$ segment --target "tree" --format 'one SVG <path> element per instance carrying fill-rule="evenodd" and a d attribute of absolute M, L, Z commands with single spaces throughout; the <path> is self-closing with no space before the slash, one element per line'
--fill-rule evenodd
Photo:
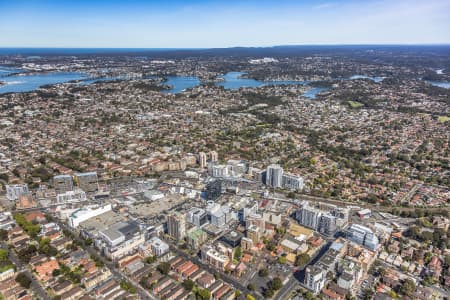
<path fill-rule="evenodd" d="M 307 264 L 310 260 L 310 256 L 308 254 L 304 253 L 303 253 L 297 256 L 295 260 L 295 266 L 303 266 Z"/>
<path fill-rule="evenodd" d="M 34 245 L 30 245 L 26 248 L 22 249 L 18 252 L 18 255 L 19 259 L 26 263 L 28 263 L 30 260 L 32 256 L 34 256 L 37 251 L 37 249 Z"/>
<path fill-rule="evenodd" d="M 205 289 L 198 289 L 197 291 L 197 295 L 203 300 L 209 300 L 211 298 L 211 294 L 209 290 Z"/>
<path fill-rule="evenodd" d="M 31 279 L 24 273 L 19 273 L 16 277 L 16 282 L 18 282 L 23 288 L 28 289 L 30 288 L 31 284 Z"/>
<path fill-rule="evenodd" d="M 120 284 L 120 287 L 124 290 L 132 294 L 135 294 L 136 292 L 136 288 L 129 282 L 125 280 L 122 280 Z"/>
<path fill-rule="evenodd" d="M 145 259 L 145 262 L 149 264 L 150 264 L 154 263 L 157 259 L 156 255 L 154 256 L 150 256 Z"/>
<path fill-rule="evenodd" d="M 4 173 L 5 174 L 0 174 L 0 180 L 5 180 L 3 181 L 7 182 L 9 181 L 9 177 L 8 175 Z M 0 182 L 1 186 L 2 186 L 5 184 L 2 182 Z"/>
<path fill-rule="evenodd" d="M 432 276 L 426 276 L 423 281 L 423 285 L 426 286 L 430 286 L 436 283 Z"/>
<path fill-rule="evenodd" d="M 0 249 L 0 262 L 6 261 L 8 258 L 8 250 L 2 249 Z"/>
<path fill-rule="evenodd" d="M 191 291 L 193 289 L 194 285 L 195 285 L 193 281 L 189 279 L 185 279 L 187 280 L 184 280 L 182 284 L 185 289 L 189 291 Z"/>
<path fill-rule="evenodd" d="M 52 276 L 55 277 L 59 276 L 61 274 L 61 270 L 59 269 L 54 269 L 52 272 Z"/>
<path fill-rule="evenodd" d="M 424 260 L 427 265 L 431 260 L 432 256 L 432 253 L 430 252 L 426 252 L 424 256 Z"/>
<path fill-rule="evenodd" d="M 269 251 L 271 251 L 275 250 L 276 244 L 275 246 L 275 242 L 271 240 L 269 240 L 266 244 L 266 249 Z"/>
<path fill-rule="evenodd" d="M 31 172 L 32 177 L 39 177 L 42 181 L 43 182 L 47 182 L 51 179 L 52 175 L 46 168 L 43 167 L 40 167 L 33 169 Z"/>
<path fill-rule="evenodd" d="M 6 241 L 8 238 L 8 231 L 4 230 L 5 229 L 0 229 L 0 241 Z"/>
<path fill-rule="evenodd" d="M 265 277 L 269 275 L 269 272 L 267 268 L 263 268 L 259 270 L 258 275 L 261 277 Z"/>
<path fill-rule="evenodd" d="M 50 239 L 46 238 L 44 238 L 39 241 L 39 252 L 44 254 L 50 257 L 52 256 L 56 256 L 57 252 L 57 249 L 50 245 Z"/>
<path fill-rule="evenodd" d="M 308 300 L 309 300 L 313 299 L 314 295 L 309 291 L 307 291 L 304 295 L 304 297 Z"/>
<path fill-rule="evenodd" d="M 47 213 L 47 214 L 44 215 L 48 223 L 49 222 L 55 222 L 55 220 L 53 216 Z"/>
<path fill-rule="evenodd" d="M 270 283 L 270 287 L 274 290 L 276 291 L 280 289 L 281 289 L 282 285 L 282 282 L 280 278 L 279 277 L 275 277 Z"/>
<path fill-rule="evenodd" d="M 96 255 L 91 254 L 90 257 L 94 262 L 95 260 L 96 267 L 100 267 L 99 268 L 104 266 L 104 264 L 100 257 Z"/>
<path fill-rule="evenodd" d="M 248 284 L 247 288 L 251 291 L 255 291 L 256 290 L 256 286 L 254 284 L 250 283 L 251 284 Z"/>
<path fill-rule="evenodd" d="M 171 267 L 169 263 L 167 262 L 163 262 L 161 263 L 157 266 L 157 270 L 162 274 L 164 275 L 168 275 L 169 272 Z"/>
<path fill-rule="evenodd" d="M 444 261 L 445 259 L 445 264 L 448 266 L 450 266 L 450 255 L 446 255 Z"/>
<path fill-rule="evenodd" d="M 264 294 L 265 298 L 271 298 L 273 297 L 275 293 L 272 289 L 268 288 L 267 287 L 264 291 Z"/>
<path fill-rule="evenodd" d="M 284 256 L 279 256 L 277 260 L 279 264 L 286 264 L 287 262 L 287 258 Z"/>
<path fill-rule="evenodd" d="M 147 279 L 148 279 L 148 278 L 144 276 L 144 277 L 141 278 L 139 282 L 140 285 L 142 286 L 146 289 L 150 289 L 150 285 Z"/>
<path fill-rule="evenodd" d="M 242 251 L 241 247 L 238 246 L 238 248 L 237 246 L 234 252 L 234 257 L 239 260 L 240 259 L 242 255 Z"/>
<path fill-rule="evenodd" d="M 411 296 L 411 294 L 415 291 L 416 287 L 415 283 L 412 279 L 408 278 L 403 282 L 403 284 L 400 289 L 402 293 L 406 295 Z"/>
<path fill-rule="evenodd" d="M 388 294 L 391 298 L 396 299 L 397 299 L 398 295 L 397 294 L 394 290 L 392 290 L 388 292 Z"/>
<path fill-rule="evenodd" d="M 283 236 L 286 232 L 286 228 L 280 227 L 278 228 L 276 228 L 276 230 L 277 234 Z"/>
<path fill-rule="evenodd" d="M 295 199 L 297 195 L 296 192 L 292 191 L 290 191 L 287 195 L 288 198 Z"/>
<path fill-rule="evenodd" d="M 382 268 L 384 267 L 380 267 L 378 268 L 378 272 L 380 276 L 380 277 L 384 277 L 386 274 L 386 269 Z"/>
<path fill-rule="evenodd" d="M 38 224 L 34 224 L 31 222 L 27 221 L 24 215 L 20 213 L 16 213 L 18 214 L 14 214 L 14 218 L 17 224 L 22 227 L 24 231 L 28 233 L 32 238 L 36 238 L 38 234 L 40 231 L 40 225 Z"/>
<path fill-rule="evenodd" d="M 364 296 L 364 300 L 371 300 L 373 296 L 374 292 L 370 289 L 367 289 L 363 292 Z"/>

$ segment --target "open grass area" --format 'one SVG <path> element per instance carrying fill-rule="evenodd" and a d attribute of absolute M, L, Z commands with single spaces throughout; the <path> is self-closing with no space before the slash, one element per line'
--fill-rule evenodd
<path fill-rule="evenodd" d="M 8 260 L 9 261 L 4 261 L 0 263 L 0 273 L 2 273 L 6 271 L 15 267 L 13 263 L 12 265 L 12 262 Z"/>
<path fill-rule="evenodd" d="M 356 101 L 347 101 L 351 108 L 359 108 L 364 106 L 364 104 Z"/>
<path fill-rule="evenodd" d="M 444 123 L 446 122 L 450 122 L 450 117 L 448 116 L 439 116 L 438 118 L 438 122 Z"/>

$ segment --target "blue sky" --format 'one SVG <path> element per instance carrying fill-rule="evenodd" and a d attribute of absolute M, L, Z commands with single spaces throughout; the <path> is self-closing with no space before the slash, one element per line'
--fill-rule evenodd
<path fill-rule="evenodd" d="M 121 1 L 111 0 L 0 0 L 0 47 L 116 47 L 167 48 L 192 48 L 318 44 L 399 44 L 450 43 L 450 0 L 295 0 L 279 0 L 275 1 L 261 0 L 223 0 L 209 1 L 203 0 L 185 1 L 125 0 Z"/>

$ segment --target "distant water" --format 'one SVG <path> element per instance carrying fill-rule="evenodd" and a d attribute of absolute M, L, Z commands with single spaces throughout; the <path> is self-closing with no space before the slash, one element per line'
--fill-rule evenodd
<path fill-rule="evenodd" d="M 115 77 L 107 77 L 103 78 L 98 78 L 86 79 L 82 81 L 79 82 L 79 85 L 87 85 L 99 82 L 108 81 L 112 81 L 121 78 Z"/>
<path fill-rule="evenodd" d="M 242 87 L 259 87 L 273 85 L 307 85 L 311 82 L 307 81 L 261 81 L 240 77 L 246 73 L 240 72 L 230 72 L 221 77 L 225 80 L 216 84 L 222 86 L 226 89 L 230 89 L 234 90 L 238 89 Z M 314 87 L 304 92 L 303 96 L 310 99 L 315 99 L 317 94 L 324 91 L 328 90 L 330 88 L 322 87 Z"/>
<path fill-rule="evenodd" d="M 0 66 L 0 77 L 8 75 L 13 73 L 24 72 L 21 70 L 17 69 L 8 67 Z"/>
<path fill-rule="evenodd" d="M 228 73 L 220 77 L 224 80 L 215 84 L 221 87 L 222 85 L 225 89 L 229 89 L 236 90 L 242 87 L 259 87 L 265 84 L 264 83 L 256 80 L 255 79 L 245 78 L 240 77 L 245 73 L 241 72 L 228 72 Z"/>
<path fill-rule="evenodd" d="M 313 88 L 304 92 L 303 96 L 310 99 L 315 99 L 318 93 L 328 90 L 330 88 L 320 87 L 316 87 L 314 88 Z"/>
<path fill-rule="evenodd" d="M 18 75 L 6 76 L 10 74 L 24 71 L 0 66 L 0 81 L 6 82 L 6 85 L 0 86 L 0 93 L 17 92 L 25 92 L 32 91 L 44 85 L 54 84 L 66 82 L 74 80 L 82 80 L 79 84 L 83 85 L 90 84 L 97 82 L 119 79 L 127 79 L 122 77 L 99 78 L 88 78 L 85 74 L 72 72 L 55 72 L 43 74 L 29 75 Z M 309 81 L 261 81 L 249 78 L 243 78 L 244 72 L 229 72 L 222 76 L 223 81 L 216 83 L 217 86 L 223 86 L 225 89 L 236 90 L 243 87 L 256 88 L 271 85 L 308 85 Z M 196 76 L 169 76 L 164 84 L 171 86 L 172 88 L 162 92 L 176 94 L 188 89 L 195 87 L 202 83 Z M 303 95 L 308 98 L 315 99 L 317 94 L 329 89 L 322 87 L 315 87 L 306 91 Z M 385 78 L 381 77 L 371 77 L 363 75 L 354 75 L 344 80 L 362 79 L 361 78 L 373 80 L 375 82 L 380 82 Z M 430 82 L 431 84 L 449 88 L 449 83 Z M 119 49 L 108 49 L 111 51 Z"/>
<path fill-rule="evenodd" d="M 0 81 L 6 83 L 6 85 L 0 85 L 0 94 L 14 92 L 27 92 L 35 90 L 42 86 L 68 82 L 71 81 L 77 80 L 79 85 L 85 85 L 105 81 L 111 81 L 121 79 L 127 79 L 120 76 L 96 78 L 92 78 L 83 73 L 77 72 L 53 72 L 38 74 L 31 74 L 27 75 L 26 71 L 23 70 L 0 66 Z M 21 73 L 21 75 L 15 75 L 7 76 L 14 73 Z"/>
<path fill-rule="evenodd" d="M 384 80 L 384 77 L 373 77 L 362 75 L 354 75 L 348 78 L 348 79 L 352 80 L 361 79 L 368 79 L 378 83 Z"/>
<path fill-rule="evenodd" d="M 244 78 L 240 77 L 246 73 L 240 72 L 230 72 L 220 77 L 224 80 L 215 84 L 218 86 L 223 86 L 225 89 L 236 90 L 242 87 L 246 87 L 255 88 L 263 86 L 271 85 L 294 84 L 305 84 L 308 82 L 298 81 L 259 81 L 254 79 Z M 183 91 L 187 89 L 195 87 L 201 84 L 201 81 L 197 77 L 193 76 L 169 76 L 167 81 L 163 84 L 165 84 L 173 87 L 169 90 L 163 91 L 166 93 L 178 93 Z"/>
<path fill-rule="evenodd" d="M 80 85 L 85 85 L 103 81 L 119 79 L 127 79 L 119 77 L 97 78 L 90 78 L 86 75 L 82 73 L 70 72 L 54 72 L 42 74 L 26 75 L 28 74 L 6 76 L 10 74 L 18 72 L 23 72 L 23 70 L 11 69 L 12 68 L 0 67 L 0 81 L 6 82 L 6 85 L 0 86 L 0 93 L 17 92 L 27 92 L 35 90 L 41 86 L 67 82 L 69 81 L 78 80 Z M 308 81 L 262 81 L 246 78 L 242 78 L 243 72 L 230 72 L 221 77 L 225 80 L 215 85 L 222 86 L 226 89 L 236 90 L 242 87 L 259 87 L 271 85 L 307 85 Z M 165 93 L 171 93 L 175 94 L 200 85 L 201 81 L 196 76 L 169 76 L 164 84 L 172 87 L 171 89 L 162 91 Z M 315 98 L 316 94 L 324 90 L 323 88 L 314 88 L 304 94 L 309 98 Z"/>
<path fill-rule="evenodd" d="M 122 76 L 118 75 L 120 76 L 116 76 L 98 77 L 82 79 L 83 80 L 78 83 L 80 85 L 87 85 L 95 83 L 103 82 L 108 81 L 124 80 L 128 80 L 131 79 L 125 76 Z M 143 78 L 143 79 L 150 78 L 151 76 Z"/>
<path fill-rule="evenodd" d="M 450 89 L 450 82 L 446 82 L 430 81 L 425 81 L 434 86 L 435 86 L 447 89 Z"/>
<path fill-rule="evenodd" d="M 242 87 L 258 88 L 259 87 L 273 85 L 306 85 L 310 82 L 304 81 L 259 81 L 254 79 L 244 78 L 240 77 L 245 73 L 241 72 L 230 72 L 221 77 L 225 80 L 215 84 L 224 87 L 225 89 L 236 90 Z M 181 92 L 186 89 L 192 88 L 198 86 L 201 82 L 197 77 L 179 76 L 172 76 L 164 83 L 173 87 L 172 89 L 164 91 L 164 93 L 177 93 Z M 311 99 L 315 99 L 317 94 L 324 91 L 328 90 L 328 88 L 322 87 L 316 87 L 306 91 L 303 95 L 307 98 Z"/>
<path fill-rule="evenodd" d="M 0 77 L 0 81 L 7 83 L 4 85 L 0 85 L 0 94 L 4 93 L 17 92 L 27 92 L 35 90 L 44 85 L 49 85 L 66 82 L 74 80 L 82 80 L 88 78 L 85 74 L 73 72 L 53 72 L 42 74 L 33 74 L 17 75 L 5 76 L 9 74 L 15 73 L 20 70 L 9 69 L 2 67 L 3 72 L 1 72 Z"/>
<path fill-rule="evenodd" d="M 162 91 L 165 93 L 170 93 L 174 94 L 179 93 L 187 89 L 195 87 L 199 85 L 200 85 L 201 81 L 196 77 L 192 76 L 169 76 L 166 82 L 164 82 L 164 85 L 168 85 L 172 87 L 171 89 Z"/>
<path fill-rule="evenodd" d="M 449 45 L 294 45 L 290 46 L 256 47 L 240 47 L 208 49 L 206 48 L 0 48 L 0 55 L 31 55 L 36 56 L 57 55 L 110 54 L 137 54 L 157 52 L 163 52 L 167 53 L 173 51 L 177 56 L 180 52 L 185 51 L 190 55 L 198 55 L 214 53 L 228 55 L 236 55 L 268 57 L 282 55 L 296 54 L 300 53 L 309 54 L 317 53 L 319 51 L 324 51 L 327 53 L 338 51 L 372 51 L 376 50 L 385 51 L 389 51 L 395 53 L 417 53 L 421 54 L 430 52 L 441 53 L 447 55 L 449 50 Z"/>
<path fill-rule="evenodd" d="M 236 90 L 242 87 L 255 87 L 253 88 L 271 85 L 303 85 L 308 83 L 305 81 L 261 81 L 253 79 L 247 78 L 241 78 L 246 73 L 242 72 L 229 72 L 220 78 L 224 80 L 215 84 L 219 86 L 222 86 L 226 89 Z"/>
<path fill-rule="evenodd" d="M 89 78 L 86 74 L 75 72 L 55 72 L 36 74 L 30 74 L 25 70 L 18 69 L 2 66 L 0 66 L 0 81 L 7 83 L 4 85 L 0 85 L 0 94 L 12 92 L 27 92 L 35 90 L 44 85 L 49 85 L 76 80 L 81 82 L 77 84 L 84 85 L 91 84 L 97 82 L 114 80 L 119 79 L 128 79 L 120 76 L 113 77 L 97 78 Z M 223 86 L 225 89 L 236 90 L 242 87 L 256 88 L 271 85 L 307 85 L 311 82 L 305 81 L 263 81 L 247 78 L 243 78 L 244 72 L 230 72 L 220 77 L 224 80 L 215 84 L 218 86 Z M 163 91 L 165 93 L 179 93 L 185 90 L 198 86 L 202 83 L 197 77 L 191 76 L 169 76 L 164 84 L 171 86 L 171 89 Z M 329 89 L 324 87 L 314 87 L 304 92 L 303 96 L 310 99 L 315 99 L 318 94 Z M 373 77 L 357 74 L 347 78 L 339 78 L 344 80 L 368 79 L 377 82 L 381 82 L 385 77 Z M 429 84 L 443 88 L 450 89 L 450 82 L 427 81 Z M 125 51 L 128 49 L 104 49 L 110 51 Z M 73 51 L 85 51 L 82 49 L 66 49 L 68 52 Z M 34 54 L 39 52 L 46 53 L 44 49 L 40 49 Z M 0 48 L 0 56 L 5 50 L 5 48 Z M 85 49 L 86 53 L 95 49 Z M 19 75 L 10 75 L 15 73 L 22 73 Z M 9 48 L 8 51 L 14 51 Z M 56 51 L 59 49 L 50 49 Z M 157 51 L 162 49 L 153 49 Z"/>
<path fill-rule="evenodd" d="M 66 82 L 76 80 L 80 81 L 79 85 L 84 85 L 104 81 L 119 79 L 127 79 L 120 77 L 96 78 L 89 78 L 86 74 L 73 72 L 54 72 L 42 74 L 26 74 L 6 76 L 9 74 L 25 71 L 21 70 L 0 66 L 0 81 L 6 82 L 6 85 L 0 86 L 0 93 L 17 92 L 25 92 L 32 91 L 44 85 L 48 85 Z M 242 87 L 247 87 L 254 88 L 272 85 L 307 85 L 311 82 L 305 81 L 263 81 L 247 78 L 243 78 L 244 72 L 230 72 L 220 77 L 224 80 L 215 84 L 218 86 L 223 86 L 225 89 L 236 90 Z M 171 93 L 175 94 L 200 85 L 201 81 L 196 76 L 169 76 L 164 84 L 171 86 L 171 89 L 163 91 L 165 93 Z M 308 98 L 315 99 L 317 94 L 329 89 L 322 87 L 315 87 L 306 91 L 303 95 Z M 381 77 L 372 77 L 361 75 L 354 75 L 348 78 L 342 78 L 346 80 L 360 79 L 363 78 L 372 80 L 376 82 L 380 82 L 385 78 Z M 432 84 L 447 88 L 449 88 L 450 83 L 429 82 Z"/>

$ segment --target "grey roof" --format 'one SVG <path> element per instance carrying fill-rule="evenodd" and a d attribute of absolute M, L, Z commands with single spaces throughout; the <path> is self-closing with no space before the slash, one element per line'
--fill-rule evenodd
<path fill-rule="evenodd" d="M 308 273 L 314 276 L 321 273 L 322 272 L 324 271 L 319 267 L 314 265 L 310 265 L 312 266 L 308 266 L 307 269 Z"/>
<path fill-rule="evenodd" d="M 327 254 L 320 258 L 319 263 L 320 263 L 326 266 L 330 266 L 336 262 L 337 257 Z"/>
<path fill-rule="evenodd" d="M 105 235 L 109 240 L 113 241 L 121 237 L 123 234 L 117 230 L 113 228 L 110 228 L 102 232 L 104 236 Z"/>
<path fill-rule="evenodd" d="M 133 223 L 124 223 L 124 225 L 119 228 L 118 229 L 119 233 L 120 232 L 127 237 L 134 235 L 135 233 L 139 231 L 139 227 L 137 224 Z"/>
<path fill-rule="evenodd" d="M 121 236 L 125 236 L 126 240 L 132 237 L 135 233 L 139 231 L 139 227 L 136 223 L 132 222 L 119 222 L 115 224 L 114 224 L 107 229 L 101 232 L 106 236 L 112 241 L 113 241 L 121 237 Z"/>
<path fill-rule="evenodd" d="M 353 275 L 349 273 L 345 272 L 339 277 L 346 281 L 350 281 L 353 280 Z"/>
<path fill-rule="evenodd" d="M 64 179 L 68 178 L 72 179 L 72 176 L 68 174 L 62 174 L 60 175 L 56 175 L 52 178 L 57 179 Z"/>

